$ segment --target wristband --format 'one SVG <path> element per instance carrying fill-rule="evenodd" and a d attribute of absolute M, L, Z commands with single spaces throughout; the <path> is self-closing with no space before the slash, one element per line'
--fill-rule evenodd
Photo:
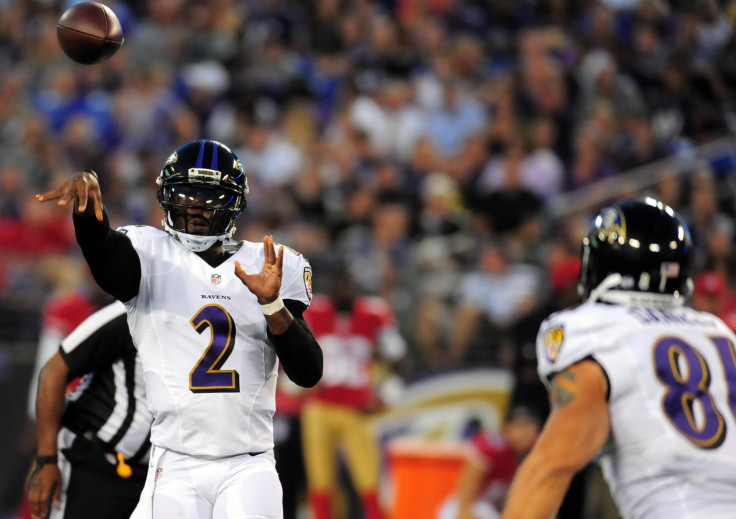
<path fill-rule="evenodd" d="M 46 456 L 36 456 L 36 463 L 37 469 L 47 464 L 54 464 L 54 465 L 58 464 L 58 455 L 50 455 Z"/>
<path fill-rule="evenodd" d="M 283 301 L 279 295 L 274 301 L 260 305 L 264 315 L 268 316 L 272 315 L 276 313 L 285 307 Z"/>

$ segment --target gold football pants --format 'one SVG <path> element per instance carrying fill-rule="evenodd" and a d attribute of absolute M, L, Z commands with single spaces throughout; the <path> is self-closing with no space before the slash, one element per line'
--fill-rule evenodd
<path fill-rule="evenodd" d="M 353 483 L 359 493 L 375 491 L 378 485 L 380 466 L 380 457 L 378 445 L 371 428 L 370 416 L 358 410 L 344 406 L 313 400 L 306 402 L 302 410 L 302 434 L 304 457 L 308 486 L 311 492 L 332 492 L 336 486 L 337 463 L 336 454 L 338 450 L 342 451 Z"/>

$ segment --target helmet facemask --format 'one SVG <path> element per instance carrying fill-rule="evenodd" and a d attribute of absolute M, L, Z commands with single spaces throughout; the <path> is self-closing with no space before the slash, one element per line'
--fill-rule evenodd
<path fill-rule="evenodd" d="M 164 225 L 167 230 L 177 235 L 185 246 L 197 252 L 210 247 L 217 241 L 222 241 L 232 236 L 235 230 L 234 220 L 240 215 L 244 201 L 236 190 L 221 186 L 212 186 L 201 184 L 170 184 L 162 186 L 159 192 L 160 202 L 165 212 Z"/>

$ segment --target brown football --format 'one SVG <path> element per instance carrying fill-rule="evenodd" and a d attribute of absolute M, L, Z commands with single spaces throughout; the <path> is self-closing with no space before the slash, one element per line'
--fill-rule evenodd
<path fill-rule="evenodd" d="M 109 7 L 97 2 L 82 2 L 71 7 L 62 14 L 57 23 L 57 37 L 60 45 L 65 54 L 78 63 L 89 65 L 102 62 L 113 56 L 122 45 L 124 40 L 122 28 L 117 16 Z"/>

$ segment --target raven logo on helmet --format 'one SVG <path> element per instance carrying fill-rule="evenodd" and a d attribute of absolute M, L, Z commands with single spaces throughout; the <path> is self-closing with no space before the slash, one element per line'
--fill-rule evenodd
<path fill-rule="evenodd" d="M 171 153 L 165 162 L 165 166 L 176 162 L 178 159 L 178 155 L 176 151 L 172 152 L 174 153 Z"/>
<path fill-rule="evenodd" d="M 610 244 L 617 240 L 619 243 L 626 240 L 626 230 L 624 217 L 620 212 L 612 208 L 603 212 L 600 218 L 602 221 L 599 230 L 599 239 L 608 241 Z"/>

